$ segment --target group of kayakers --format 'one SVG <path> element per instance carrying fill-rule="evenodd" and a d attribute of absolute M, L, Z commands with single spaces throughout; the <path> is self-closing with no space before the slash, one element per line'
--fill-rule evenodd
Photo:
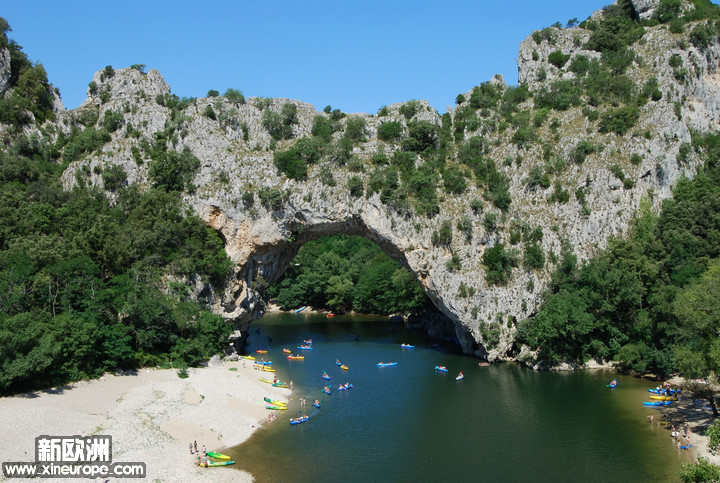
<path fill-rule="evenodd" d="M 197 441 L 195 440 L 189 444 L 190 454 L 197 454 L 195 465 L 198 466 L 207 468 L 209 465 L 209 459 L 207 453 L 206 446 L 202 445 L 201 451 L 198 451 Z"/>

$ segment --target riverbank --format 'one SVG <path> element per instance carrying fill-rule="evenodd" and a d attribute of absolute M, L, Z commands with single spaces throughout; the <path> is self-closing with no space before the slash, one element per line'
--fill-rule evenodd
<path fill-rule="evenodd" d="M 663 417 L 667 417 L 668 423 L 666 427 L 669 440 L 672 424 L 678 430 L 682 429 L 684 423 L 687 423 L 690 434 L 691 453 L 694 461 L 701 457 L 716 465 L 720 465 L 720 455 L 711 453 L 709 446 L 709 437 L 705 435 L 706 429 L 714 422 L 712 410 L 704 409 L 709 403 L 705 400 L 701 401 L 701 405 L 696 404 L 695 399 L 691 394 L 686 392 L 680 399 L 662 410 L 662 417 L 656 416 L 656 425 Z M 670 381 L 675 386 L 682 387 L 684 381 L 680 378 L 675 378 Z M 685 440 L 681 438 L 683 445 Z"/>
<path fill-rule="evenodd" d="M 204 444 L 208 450 L 219 451 L 243 443 L 268 418 L 262 397 L 269 396 L 287 400 L 290 394 L 289 389 L 275 388 L 259 381 L 259 374 L 248 361 L 226 361 L 215 367 L 195 368 L 188 369 L 189 378 L 179 379 L 176 370 L 160 370 L 144 369 L 133 375 L 106 375 L 99 379 L 0 399 L 0 426 L 3 430 L 0 446 L 1 461 L 35 461 L 35 437 L 42 435 L 64 436 L 100 434 L 112 436 L 112 461 L 117 462 L 146 462 L 147 476 L 143 481 L 204 481 L 213 482 L 236 481 L 252 481 L 252 476 L 243 470 L 243 461 L 238 461 L 233 468 L 197 468 L 187 445 L 196 440 L 199 448 Z"/>

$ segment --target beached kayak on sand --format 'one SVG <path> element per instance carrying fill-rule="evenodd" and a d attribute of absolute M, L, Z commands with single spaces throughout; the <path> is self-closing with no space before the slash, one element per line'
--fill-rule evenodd
<path fill-rule="evenodd" d="M 208 451 L 207 450 L 206 455 L 213 458 L 225 460 L 230 460 L 230 456 L 212 451 Z"/>
<path fill-rule="evenodd" d="M 235 464 L 235 461 L 230 460 L 232 461 L 211 461 L 207 463 L 208 468 L 209 467 L 213 467 L 226 466 Z"/>
<path fill-rule="evenodd" d="M 673 403 L 671 402 L 673 401 L 653 401 L 649 402 L 643 402 L 644 407 L 645 406 L 658 407 L 664 406 L 668 406 Z"/>

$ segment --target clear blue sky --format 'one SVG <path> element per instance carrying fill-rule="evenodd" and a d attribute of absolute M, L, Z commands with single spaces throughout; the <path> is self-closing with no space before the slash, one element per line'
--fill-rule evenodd
<path fill-rule="evenodd" d="M 220 0 L 191 1 L 115 0 L 3 0 L 0 12 L 14 30 L 8 35 L 20 44 L 30 59 L 44 64 L 51 82 L 59 88 L 66 108 L 76 108 L 86 97 L 85 92 L 94 72 L 109 64 L 116 68 L 142 63 L 161 72 L 175 95 L 204 97 L 210 88 L 222 92 L 229 87 L 242 90 L 246 96 L 287 97 L 311 103 L 320 109 L 329 104 L 346 112 L 374 113 L 383 105 L 414 99 L 425 99 L 441 112 L 454 103 L 456 95 L 490 79 L 496 73 L 504 74 L 507 84 L 516 84 L 518 44 L 534 31 L 560 21 L 563 25 L 571 18 L 582 20 L 612 0 L 474 0 L 418 0 L 413 2 L 385 0 L 348 1 Z"/>

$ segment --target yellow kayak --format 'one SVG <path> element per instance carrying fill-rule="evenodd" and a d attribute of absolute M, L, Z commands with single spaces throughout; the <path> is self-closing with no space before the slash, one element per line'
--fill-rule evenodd
<path fill-rule="evenodd" d="M 240 359 L 255 361 L 256 360 L 255 357 L 251 356 L 240 356 Z"/>
<path fill-rule="evenodd" d="M 679 399 L 678 398 L 674 396 L 658 395 L 649 395 L 650 399 L 658 400 L 663 401 L 676 401 Z"/>
<path fill-rule="evenodd" d="M 275 369 L 274 369 L 270 367 L 257 364 L 254 364 L 254 369 L 267 372 L 275 372 Z"/>
<path fill-rule="evenodd" d="M 340 366 L 341 368 L 341 369 L 345 370 L 349 370 L 349 367 L 346 365 L 344 364 Z"/>

